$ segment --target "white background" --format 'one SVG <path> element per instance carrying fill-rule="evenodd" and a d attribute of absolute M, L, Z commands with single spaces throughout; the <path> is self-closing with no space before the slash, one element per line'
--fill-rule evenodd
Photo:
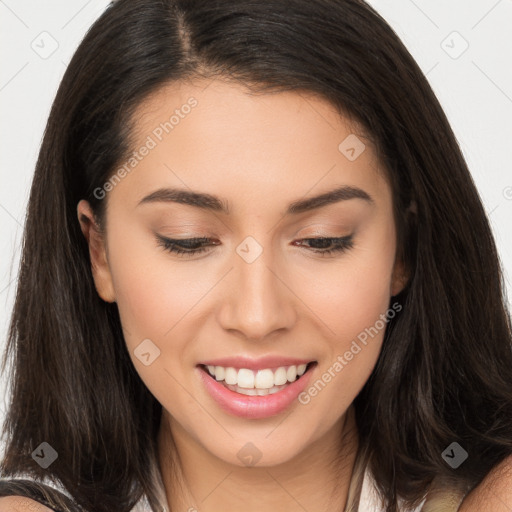
<path fill-rule="evenodd" d="M 498 245 L 506 278 L 508 294 L 512 297 L 512 119 L 512 0 L 369 0 L 370 4 L 386 19 L 403 41 L 427 76 L 452 125 L 488 213 Z M 0 100 L 1 104 L 0 131 L 0 352 L 4 350 L 10 313 L 13 303 L 26 205 L 36 159 L 51 104 L 64 71 L 75 49 L 88 28 L 107 6 L 109 0 L 0 0 L 0 47 L 2 54 L 0 77 Z M 4 421 L 6 380 L 3 375 L 0 384 L 0 421 Z M 50 56 L 43 54 L 53 49 L 52 45 L 59 46 Z"/>

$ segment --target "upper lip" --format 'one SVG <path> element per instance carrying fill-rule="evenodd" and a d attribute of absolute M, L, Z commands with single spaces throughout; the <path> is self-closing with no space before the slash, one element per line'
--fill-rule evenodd
<path fill-rule="evenodd" d="M 207 360 L 209 361 L 201 361 L 198 365 L 213 366 L 232 367 L 240 369 L 243 368 L 249 369 L 254 371 L 262 369 L 270 369 L 295 365 L 306 364 L 315 361 L 311 359 L 304 359 L 275 355 L 269 355 L 256 359 L 243 356 L 229 357 Z"/>

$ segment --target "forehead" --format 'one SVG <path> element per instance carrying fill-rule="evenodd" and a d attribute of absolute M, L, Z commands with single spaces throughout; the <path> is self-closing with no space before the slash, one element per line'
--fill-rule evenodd
<path fill-rule="evenodd" d="M 222 191 L 222 196 L 254 198 L 258 190 L 264 193 L 258 198 L 263 201 L 278 197 L 285 201 L 288 195 L 292 198 L 304 196 L 310 191 L 319 192 L 332 189 L 334 185 L 351 185 L 373 190 L 373 196 L 388 192 L 385 177 L 372 145 L 359 125 L 341 114 L 326 100 L 308 91 L 297 91 L 254 93 L 242 85 L 216 79 L 169 83 L 160 88 L 141 103 L 132 118 L 132 149 L 136 153 L 145 146 L 152 148 L 136 163 L 137 167 L 123 186 L 139 198 L 150 189 L 165 185 L 178 185 L 195 189 L 207 189 L 214 193 Z"/>

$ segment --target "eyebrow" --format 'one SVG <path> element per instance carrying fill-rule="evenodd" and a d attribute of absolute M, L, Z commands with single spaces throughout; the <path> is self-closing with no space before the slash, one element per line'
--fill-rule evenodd
<path fill-rule="evenodd" d="M 182 189 L 174 188 L 161 188 L 151 193 L 143 198 L 138 205 L 156 202 L 170 202 L 192 206 L 203 209 L 222 213 L 229 215 L 230 211 L 228 202 L 214 195 Z M 294 215 L 302 213 L 342 201 L 353 199 L 361 199 L 370 204 L 374 204 L 374 201 L 368 193 L 361 188 L 349 186 L 342 186 L 328 192 L 312 197 L 295 201 L 289 204 L 286 213 Z"/>

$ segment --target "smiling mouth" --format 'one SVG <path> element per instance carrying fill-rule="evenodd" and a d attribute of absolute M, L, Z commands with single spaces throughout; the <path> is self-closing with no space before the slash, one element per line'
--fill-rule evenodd
<path fill-rule="evenodd" d="M 226 388 L 232 391 L 243 395 L 252 396 L 265 396 L 277 393 L 286 388 L 303 377 L 305 375 L 313 368 L 318 365 L 317 361 L 312 361 L 307 363 L 306 367 L 302 374 L 295 372 L 295 376 L 293 376 L 293 370 L 288 376 L 285 383 L 277 385 L 274 383 L 270 386 L 268 379 L 265 385 L 259 385 L 253 384 L 252 387 L 238 385 L 238 383 L 234 384 L 229 384 L 223 379 L 218 379 L 214 376 L 213 376 L 205 365 L 199 365 L 200 369 L 204 371 L 211 379 L 222 385 Z M 280 380 L 283 380 L 282 375 Z"/>

